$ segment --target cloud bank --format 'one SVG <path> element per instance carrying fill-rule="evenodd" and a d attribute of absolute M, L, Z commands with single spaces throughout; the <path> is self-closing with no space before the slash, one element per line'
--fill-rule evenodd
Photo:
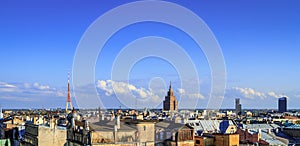
<path fill-rule="evenodd" d="M 269 97 L 274 98 L 279 98 L 282 96 L 272 91 L 263 92 L 254 90 L 255 89 L 250 88 L 234 87 L 233 87 L 227 90 L 227 96 L 231 96 L 243 98 L 254 99 L 262 99 L 271 98 Z"/>
<path fill-rule="evenodd" d="M 5 108 L 32 108 L 53 107 L 57 106 L 58 107 L 63 107 L 60 105 L 63 105 L 63 101 L 66 100 L 66 92 L 62 90 L 59 90 L 55 88 L 53 88 L 47 85 L 43 85 L 39 83 L 35 82 L 36 83 L 12 83 L 0 82 L 0 95 L 1 105 Z"/>
<path fill-rule="evenodd" d="M 67 94 L 67 87 L 63 88 L 55 88 L 48 85 L 37 83 L 39 82 L 31 83 L 14 83 L 0 82 L 0 103 L 3 107 L 10 108 L 39 108 L 60 107 L 64 107 L 65 105 Z M 156 108 L 162 108 L 162 103 L 167 93 L 168 87 L 162 86 L 153 86 L 146 88 L 143 86 L 137 86 L 133 83 L 119 81 L 105 80 L 99 80 L 93 85 L 97 90 L 99 96 L 98 98 L 105 103 L 106 107 L 110 108 L 119 107 L 122 103 L 120 99 L 123 99 L 131 104 L 133 108 L 136 104 L 141 107 Z M 273 91 L 263 91 L 247 87 L 232 87 L 227 89 L 226 88 L 226 93 L 224 98 L 222 107 L 227 108 L 234 108 L 234 98 L 240 98 L 243 106 L 245 107 L 264 108 L 277 107 L 277 99 L 284 96 Z M 203 94 L 197 93 L 190 93 L 184 88 L 177 88 L 174 93 L 178 100 L 183 99 L 198 99 L 198 108 L 205 108 L 209 99 L 209 92 Z M 290 105 L 297 105 L 300 95 L 298 91 L 294 93 L 288 93 Z M 73 105 L 76 105 L 74 97 L 72 95 Z M 139 103 L 135 103 L 135 99 L 139 99 L 141 102 Z M 172 87 L 178 87 L 175 83 Z"/>

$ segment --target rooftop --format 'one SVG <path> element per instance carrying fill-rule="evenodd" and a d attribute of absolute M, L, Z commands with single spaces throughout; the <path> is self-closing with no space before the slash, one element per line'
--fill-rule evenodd
<path fill-rule="evenodd" d="M 100 131 L 114 131 L 115 121 L 98 121 L 100 122 L 90 123 L 90 126 L 91 130 Z M 136 128 L 132 125 L 127 124 L 121 121 L 120 124 L 120 129 L 119 127 L 118 131 L 136 131 Z"/>
<path fill-rule="evenodd" d="M 296 124 L 286 127 L 286 129 L 295 129 L 300 130 L 300 124 Z"/>

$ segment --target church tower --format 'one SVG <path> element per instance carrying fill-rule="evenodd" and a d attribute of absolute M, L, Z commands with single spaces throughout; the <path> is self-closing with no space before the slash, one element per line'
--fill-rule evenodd
<path fill-rule="evenodd" d="M 174 95 L 174 91 L 173 93 L 171 82 L 170 83 L 169 90 L 167 94 L 167 96 L 165 96 L 165 99 L 163 103 L 163 110 L 168 111 L 177 111 L 178 109 L 178 101 L 177 101 L 175 96 Z"/>

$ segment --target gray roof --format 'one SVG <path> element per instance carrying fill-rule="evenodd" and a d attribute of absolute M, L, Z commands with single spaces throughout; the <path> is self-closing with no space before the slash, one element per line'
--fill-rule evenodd
<path fill-rule="evenodd" d="M 296 124 L 286 127 L 286 129 L 295 129 L 300 130 L 300 124 Z"/>
<path fill-rule="evenodd" d="M 275 135 L 271 133 L 269 133 L 267 129 L 263 129 L 265 130 L 261 130 L 261 139 L 267 142 L 267 144 L 268 142 L 270 146 L 286 146 L 286 144 L 277 139 L 276 135 Z M 259 132 L 259 130 L 257 129 L 253 130 L 249 130 L 249 133 L 253 134 L 254 133 L 258 134 Z"/>
<path fill-rule="evenodd" d="M 90 125 L 91 129 L 97 131 L 114 131 L 115 123 L 114 121 L 98 121 L 100 122 L 90 123 Z M 120 131 L 136 131 L 136 129 L 134 125 L 130 125 L 125 123 L 121 121 L 120 124 L 120 129 L 117 130 Z"/>
<path fill-rule="evenodd" d="M 199 131 L 216 132 L 220 132 L 220 123 L 224 120 L 189 120 L 187 123 L 195 129 L 195 131 Z M 229 126 L 235 125 L 234 124 L 231 120 L 227 121 L 229 122 Z"/>
<path fill-rule="evenodd" d="M 287 145 L 282 142 L 276 139 L 276 136 L 273 136 L 266 131 L 267 130 L 262 130 L 261 135 L 261 139 L 267 142 L 272 146 L 273 145 L 280 146 L 284 146 Z"/>
<path fill-rule="evenodd" d="M 172 130 L 176 130 L 184 126 L 184 124 L 176 123 L 175 123 L 171 121 L 162 121 L 155 124 L 155 126 L 156 129 L 163 129 L 167 131 Z"/>
<path fill-rule="evenodd" d="M 281 127 L 275 124 L 243 124 L 243 129 L 255 130 L 262 129 L 275 129 Z"/>

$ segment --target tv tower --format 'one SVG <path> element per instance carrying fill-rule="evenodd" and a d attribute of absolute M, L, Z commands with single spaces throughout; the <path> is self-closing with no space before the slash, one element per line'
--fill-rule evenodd
<path fill-rule="evenodd" d="M 70 105 L 70 109 L 72 110 L 73 108 L 71 100 L 70 87 L 70 74 L 68 71 L 68 95 L 66 103 L 66 113 L 68 113 L 68 105 Z"/>

